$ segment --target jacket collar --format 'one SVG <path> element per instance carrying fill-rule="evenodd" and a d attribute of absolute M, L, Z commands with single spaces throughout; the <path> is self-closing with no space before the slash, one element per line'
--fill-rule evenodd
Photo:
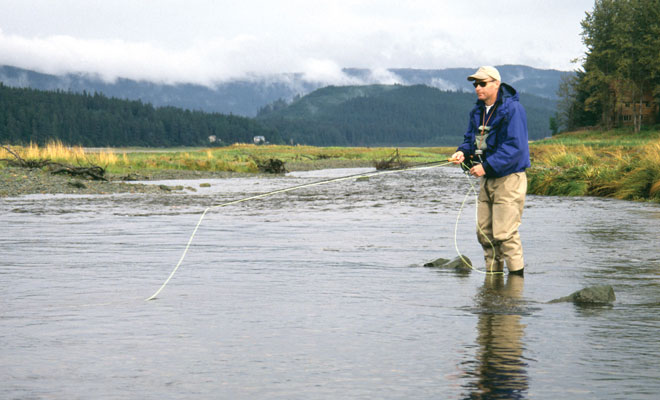
<path fill-rule="evenodd" d="M 518 101 L 519 96 L 515 88 L 503 82 L 500 85 L 496 102 L 493 104 L 498 105 L 502 104 L 505 100 L 511 100 Z M 485 102 L 482 100 L 477 100 L 476 105 L 482 108 L 485 107 Z"/>

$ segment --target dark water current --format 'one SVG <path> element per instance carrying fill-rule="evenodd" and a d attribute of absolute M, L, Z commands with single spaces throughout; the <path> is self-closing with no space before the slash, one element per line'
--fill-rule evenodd
<path fill-rule="evenodd" d="M 182 182 L 188 187 L 210 182 L 212 187 L 182 194 L 93 196 L 32 196 L 0 199 L 0 399 L 101 399 L 463 399 L 467 398 L 592 399 L 656 399 L 660 388 L 660 206 L 590 198 L 528 197 L 521 229 L 526 257 L 526 277 L 487 277 L 476 272 L 466 275 L 421 266 L 436 257 L 454 258 L 454 224 L 469 182 L 455 167 L 375 176 L 367 181 L 345 181 L 291 192 L 211 211 L 204 220 L 182 266 L 156 301 L 144 301 L 158 289 L 176 264 L 203 209 L 209 205 L 356 171 L 352 170 L 319 171 L 274 178 L 262 177 Z M 612 306 L 583 308 L 569 303 L 549 304 L 545 302 L 595 284 L 610 284 L 618 299 Z M 461 217 L 457 238 L 461 251 L 475 261 L 481 260 L 474 232 L 473 197 Z"/>

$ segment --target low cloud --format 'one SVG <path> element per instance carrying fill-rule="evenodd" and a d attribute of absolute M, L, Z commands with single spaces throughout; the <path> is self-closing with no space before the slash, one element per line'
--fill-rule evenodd
<path fill-rule="evenodd" d="M 430 86 L 432 86 L 445 91 L 460 91 L 464 89 L 458 87 L 454 84 L 446 80 L 439 78 L 433 78 L 431 81 Z"/>
<path fill-rule="evenodd" d="M 370 70 L 369 83 L 376 83 L 392 85 L 393 84 L 403 84 L 405 83 L 400 76 L 384 68 L 375 68 Z"/>
<path fill-rule="evenodd" d="M 391 1 L 386 8 L 378 2 L 340 0 L 322 5 L 294 0 L 282 2 L 248 1 L 233 6 L 229 14 L 219 2 L 191 1 L 185 5 L 170 4 L 156 12 L 144 2 L 124 1 L 103 3 L 99 10 L 88 2 L 47 2 L 46 12 L 41 7 L 34 17 L 34 7 L 16 6 L 16 15 L 5 15 L 3 24 L 11 33 L 0 32 L 0 65 L 9 65 L 51 74 L 79 73 L 97 76 L 111 82 L 119 78 L 167 83 L 194 83 L 212 87 L 226 81 L 241 79 L 248 80 L 298 73 L 310 82 L 341 85 L 363 83 L 400 83 L 400 78 L 388 69 L 397 68 L 436 69 L 485 65 L 524 64 L 540 68 L 556 68 L 581 54 L 552 32 L 557 32 L 552 15 L 572 15 L 573 20 L 565 22 L 578 31 L 581 6 L 569 12 L 562 7 L 513 7 L 526 17 L 522 19 L 507 11 L 474 13 L 475 6 L 457 2 L 420 1 L 398 5 Z M 358 68 L 371 71 L 358 77 L 345 74 L 342 68 Z M 512 27 L 493 35 L 491 23 L 495 19 L 499 25 Z M 523 0 L 512 0 L 517 5 L 528 4 Z M 544 30 L 535 29 L 544 20 Z M 436 86 L 443 88 L 444 82 L 437 82 Z"/>
<path fill-rule="evenodd" d="M 107 82 L 112 82 L 119 78 L 174 84 L 179 83 L 191 83 L 209 86 L 235 79 L 251 80 L 286 73 L 300 73 L 305 81 L 341 85 L 362 83 L 355 78 L 346 75 L 338 63 L 328 58 L 301 57 L 290 50 L 265 43 L 255 37 L 244 35 L 230 39 L 218 38 L 194 44 L 187 49 L 181 50 L 166 49 L 148 42 L 130 42 L 122 40 L 98 40 L 82 39 L 61 35 L 42 38 L 26 38 L 14 35 L 5 35 L 0 30 L 0 65 L 9 65 L 49 74 L 62 75 L 69 73 L 93 75 Z M 391 77 L 379 71 L 383 80 L 390 81 Z"/>
<path fill-rule="evenodd" d="M 350 85 L 363 83 L 360 80 L 350 77 L 343 72 L 341 67 L 334 61 L 327 59 L 320 60 L 318 59 L 312 59 L 303 61 L 303 79 L 306 81 L 316 83 L 328 83 L 338 85 Z"/>

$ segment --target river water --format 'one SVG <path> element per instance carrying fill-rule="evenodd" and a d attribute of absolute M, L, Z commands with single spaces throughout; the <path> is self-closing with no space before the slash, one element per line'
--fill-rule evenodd
<path fill-rule="evenodd" d="M 160 287 L 179 260 L 204 207 L 299 184 L 362 171 L 330 170 L 290 174 L 284 177 L 251 177 L 167 183 L 198 188 L 180 194 L 79 196 L 37 195 L 0 200 L 0 399 L 138 398 L 143 399 L 463 399 L 467 398 L 594 399 L 653 399 L 660 391 L 660 205 L 600 199 L 528 196 L 521 228 L 526 260 L 526 277 L 489 277 L 476 272 L 464 274 L 422 266 L 437 257 L 455 258 L 454 226 L 470 181 L 455 168 L 445 167 L 326 184 L 209 211 L 178 271 L 156 300 L 144 301 Z M 550 300 L 596 284 L 613 285 L 618 300 L 611 306 L 581 307 L 568 303 L 545 304 Z M 483 267 L 474 231 L 474 196 L 461 212 L 456 237 L 461 252 Z"/>

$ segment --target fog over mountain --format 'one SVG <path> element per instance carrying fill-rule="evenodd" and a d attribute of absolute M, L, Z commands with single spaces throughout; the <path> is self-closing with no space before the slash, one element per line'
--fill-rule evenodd
<path fill-rule="evenodd" d="M 108 81 L 97 75 L 80 73 L 76 74 L 52 75 L 10 66 L 0 66 L 0 80 L 5 86 L 77 92 L 102 93 L 109 97 L 137 100 L 157 106 L 172 106 L 188 109 L 254 117 L 260 108 L 279 99 L 289 100 L 297 96 L 307 94 L 328 84 L 319 80 L 309 80 L 305 74 L 293 73 L 253 76 L 247 78 L 219 83 L 211 86 L 196 84 L 170 84 L 119 78 L 113 81 Z M 473 92 L 473 88 L 466 79 L 476 68 L 418 69 L 401 68 L 376 70 L 352 68 L 344 68 L 342 84 L 348 85 L 390 84 L 411 85 L 421 84 L 447 91 Z M 521 93 L 527 93 L 554 100 L 561 75 L 567 72 L 539 69 L 521 65 L 497 66 L 504 81 L 512 85 Z"/>

